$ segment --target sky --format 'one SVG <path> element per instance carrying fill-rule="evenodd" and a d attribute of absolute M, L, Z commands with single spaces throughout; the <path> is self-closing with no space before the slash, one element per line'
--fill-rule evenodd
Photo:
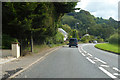
<path fill-rule="evenodd" d="M 118 3 L 120 0 L 82 0 L 79 2 L 78 3 L 76 7 L 76 8 L 80 8 L 84 10 L 88 11 L 93 15 L 96 17 L 101 17 L 105 19 L 109 19 L 111 17 L 116 20 L 118 21 Z"/>

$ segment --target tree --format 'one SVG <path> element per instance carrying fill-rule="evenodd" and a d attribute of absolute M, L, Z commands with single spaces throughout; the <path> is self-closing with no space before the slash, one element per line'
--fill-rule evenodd
<path fill-rule="evenodd" d="M 64 16 L 61 20 L 62 22 L 62 24 L 66 24 L 70 26 L 72 30 L 73 28 L 74 30 L 75 23 L 79 23 L 80 24 L 76 26 L 78 27 L 75 29 L 77 29 L 79 33 L 79 37 L 80 37 L 86 34 L 86 33 L 90 33 L 88 34 L 95 36 L 99 36 L 107 41 L 107 40 L 111 35 L 115 33 L 115 32 L 118 28 L 118 21 L 116 21 L 111 17 L 108 19 L 103 19 L 102 17 L 98 18 L 100 17 L 95 17 L 89 13 L 90 12 L 84 10 L 80 10 L 80 12 L 72 12 L 68 13 L 65 15 Z"/>
<path fill-rule="evenodd" d="M 3 18 L 3 33 L 6 34 L 10 35 L 12 37 L 17 38 L 20 42 L 22 46 L 23 47 L 28 46 L 28 42 L 32 41 L 31 38 L 33 38 L 34 42 L 34 43 L 39 44 L 37 43 L 42 44 L 46 39 L 46 37 L 53 37 L 57 34 L 57 30 L 58 26 L 57 25 L 59 22 L 61 18 L 64 14 L 75 10 L 73 10 L 77 2 L 70 2 L 60 3 L 44 2 L 26 2 L 17 2 L 19 3 L 11 2 L 5 2 L 7 3 L 3 3 L 2 7 L 3 11 L 2 10 Z M 31 43 L 32 45 L 32 42 Z"/>

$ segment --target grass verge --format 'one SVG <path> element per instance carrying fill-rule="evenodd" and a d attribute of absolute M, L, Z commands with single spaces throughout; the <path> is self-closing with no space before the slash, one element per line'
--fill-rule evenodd
<path fill-rule="evenodd" d="M 42 44 L 44 45 L 34 45 L 34 53 L 37 53 L 47 49 L 53 48 L 59 46 L 66 45 L 64 44 L 54 44 L 46 45 Z"/>
<path fill-rule="evenodd" d="M 107 43 L 103 43 L 101 44 L 96 44 L 95 47 L 103 50 L 115 53 L 119 54 L 118 53 L 120 54 L 120 49 L 119 51 L 120 47 L 116 44 L 111 44 Z"/>
<path fill-rule="evenodd" d="M 54 44 L 44 45 L 46 44 L 38 45 L 34 45 L 33 48 L 34 51 L 32 52 L 37 53 L 38 53 L 48 49 L 53 48 L 59 46 L 65 45 L 65 43 L 61 44 Z M 31 52 L 30 51 L 31 47 L 27 47 L 24 51 L 24 55 L 26 52 L 27 54 Z"/>

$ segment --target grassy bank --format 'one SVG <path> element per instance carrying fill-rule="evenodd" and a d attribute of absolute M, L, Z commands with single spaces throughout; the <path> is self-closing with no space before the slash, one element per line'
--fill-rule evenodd
<path fill-rule="evenodd" d="M 38 45 L 34 45 L 33 47 L 34 51 L 32 52 L 37 53 L 38 53 L 48 49 L 53 48 L 59 46 L 65 45 L 65 43 L 61 44 L 56 44 L 44 45 L 46 44 Z M 31 52 L 30 53 L 31 47 L 27 47 L 23 52 L 24 55 L 30 54 Z"/>
<path fill-rule="evenodd" d="M 103 50 L 116 53 L 120 53 L 120 50 L 117 49 L 120 49 L 120 46 L 119 48 L 117 44 L 115 44 L 103 43 L 101 44 L 96 44 L 95 47 Z"/>

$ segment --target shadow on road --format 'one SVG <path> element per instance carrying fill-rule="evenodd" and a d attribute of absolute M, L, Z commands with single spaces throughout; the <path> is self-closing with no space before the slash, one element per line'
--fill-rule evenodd
<path fill-rule="evenodd" d="M 5 80 L 12 75 L 19 71 L 23 69 L 24 68 L 18 68 L 14 70 L 4 71 L 7 72 L 3 77 L 1 80 Z"/>
<path fill-rule="evenodd" d="M 61 46 L 64 48 L 78 48 L 74 46 L 68 47 L 70 46 Z"/>

